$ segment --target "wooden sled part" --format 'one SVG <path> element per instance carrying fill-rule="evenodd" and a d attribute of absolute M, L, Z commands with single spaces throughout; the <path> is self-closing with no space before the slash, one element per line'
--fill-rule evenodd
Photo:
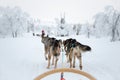
<path fill-rule="evenodd" d="M 60 72 L 70 72 L 74 73 L 79 74 L 86 77 L 90 80 L 96 80 L 94 77 L 87 73 L 83 71 L 71 68 L 58 68 L 60 69 L 55 69 L 44 73 L 35 78 L 34 80 L 40 80 L 45 77 L 51 74 L 57 73 Z"/>

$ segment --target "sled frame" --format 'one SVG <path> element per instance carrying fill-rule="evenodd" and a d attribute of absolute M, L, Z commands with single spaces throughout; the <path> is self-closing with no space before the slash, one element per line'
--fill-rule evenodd
<path fill-rule="evenodd" d="M 96 80 L 94 77 L 86 72 L 79 70 L 71 68 L 60 68 L 52 70 L 51 70 L 44 73 L 35 78 L 34 80 L 40 80 L 45 77 L 52 74 L 62 72 L 69 72 L 79 74 L 89 79 L 90 80 Z"/>

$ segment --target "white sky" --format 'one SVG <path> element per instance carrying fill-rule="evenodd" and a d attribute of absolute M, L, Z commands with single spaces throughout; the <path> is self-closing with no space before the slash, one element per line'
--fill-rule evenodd
<path fill-rule="evenodd" d="M 114 8 L 120 11 L 120 0 L 0 0 L 0 6 L 12 6 L 10 7 L 18 6 L 22 8 L 22 10 L 23 10 L 29 13 L 32 17 L 40 19 L 42 21 L 54 21 L 56 17 L 57 18 L 60 18 L 60 14 L 66 13 L 65 14 L 67 23 L 68 22 L 77 23 L 81 23 L 90 22 L 92 21 L 92 17 L 98 12 L 100 12 L 105 9 L 103 8 L 107 5 L 113 5 Z"/>

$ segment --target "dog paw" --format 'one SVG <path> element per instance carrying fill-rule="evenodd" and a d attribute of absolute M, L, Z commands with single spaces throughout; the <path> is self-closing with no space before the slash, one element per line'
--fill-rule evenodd
<path fill-rule="evenodd" d="M 82 70 L 82 66 L 80 66 L 80 70 Z"/>
<path fill-rule="evenodd" d="M 50 69 L 50 67 L 47 67 L 47 69 Z"/>
<path fill-rule="evenodd" d="M 56 67 L 55 65 L 54 69 L 58 68 Z"/>
<path fill-rule="evenodd" d="M 67 64 L 68 63 L 71 61 L 67 60 Z"/>
<path fill-rule="evenodd" d="M 54 65 L 54 63 L 51 64 Z"/>
<path fill-rule="evenodd" d="M 75 68 L 75 66 L 72 67 Z"/>
<path fill-rule="evenodd" d="M 70 68 L 72 68 L 72 65 L 70 65 Z"/>
<path fill-rule="evenodd" d="M 47 56 L 45 59 L 48 60 Z"/>

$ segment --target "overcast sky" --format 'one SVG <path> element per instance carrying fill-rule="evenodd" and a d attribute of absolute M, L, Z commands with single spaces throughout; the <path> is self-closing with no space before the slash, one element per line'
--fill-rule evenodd
<path fill-rule="evenodd" d="M 67 23 L 68 22 L 76 23 L 80 23 L 91 22 L 92 21 L 92 17 L 97 13 L 102 11 L 103 9 L 104 11 L 104 7 L 108 5 L 111 5 L 116 9 L 120 11 L 120 0 L 0 0 L 0 6 L 12 6 L 10 7 L 18 6 L 22 8 L 22 10 L 23 10 L 29 13 L 32 17 L 40 19 L 42 21 L 54 21 L 55 18 L 60 18 L 60 15 L 65 13 Z"/>

